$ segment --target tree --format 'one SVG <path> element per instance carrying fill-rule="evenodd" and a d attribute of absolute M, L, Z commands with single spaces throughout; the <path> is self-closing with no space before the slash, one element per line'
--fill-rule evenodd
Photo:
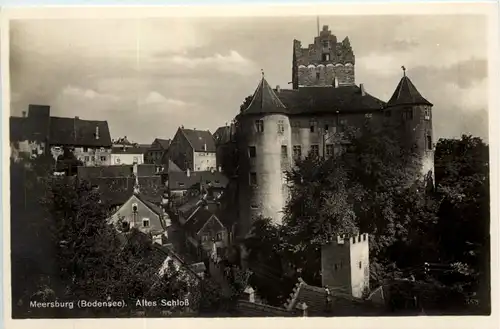
<path fill-rule="evenodd" d="M 248 95 L 240 106 L 240 112 L 242 112 L 247 109 L 251 102 L 253 98 L 253 95 L 249 95 L 249 97 Z"/>

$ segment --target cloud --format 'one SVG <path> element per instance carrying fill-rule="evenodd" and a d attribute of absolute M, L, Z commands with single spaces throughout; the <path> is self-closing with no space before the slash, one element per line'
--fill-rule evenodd
<path fill-rule="evenodd" d="M 167 98 L 161 94 L 155 91 L 151 91 L 142 101 L 141 104 L 147 105 L 156 104 L 171 105 L 179 107 L 183 107 L 189 105 L 189 104 L 181 100 L 175 99 Z"/>
<path fill-rule="evenodd" d="M 247 74 L 254 66 L 252 61 L 244 57 L 238 52 L 234 50 L 230 50 L 228 54 L 224 55 L 217 53 L 211 56 L 201 57 L 197 57 L 185 55 L 178 55 L 167 58 L 165 60 L 173 64 L 182 66 L 189 69 L 206 68 L 214 68 L 221 71 L 243 74 Z"/>
<path fill-rule="evenodd" d="M 64 88 L 62 92 L 62 95 L 76 98 L 82 98 L 90 100 L 98 100 L 98 99 L 102 100 L 117 101 L 119 98 L 116 96 L 109 94 L 105 94 L 99 93 L 94 90 L 90 89 L 84 89 L 77 87 L 76 87 L 69 85 Z"/>

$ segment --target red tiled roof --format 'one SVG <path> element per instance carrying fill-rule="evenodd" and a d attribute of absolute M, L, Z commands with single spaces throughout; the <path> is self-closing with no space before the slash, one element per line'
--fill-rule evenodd
<path fill-rule="evenodd" d="M 98 121 L 84 120 L 76 118 L 52 117 L 50 119 L 50 130 L 49 143 L 53 145 L 65 145 L 87 147 L 111 147 L 112 144 L 108 125 L 107 121 Z M 96 134 L 98 127 L 98 139 Z"/>
<path fill-rule="evenodd" d="M 416 88 L 409 78 L 405 75 L 400 81 L 397 87 L 389 101 L 388 100 L 387 106 L 408 105 L 427 105 L 432 106 L 432 104 L 421 95 Z"/>
<path fill-rule="evenodd" d="M 198 130 L 182 128 L 179 128 L 189 142 L 195 152 L 216 152 L 216 148 L 215 141 L 210 131 Z"/>
<path fill-rule="evenodd" d="M 284 317 L 297 316 L 296 312 L 289 311 L 284 308 L 280 308 L 268 305 L 257 303 L 255 303 L 243 300 L 238 300 L 236 307 L 236 316 L 247 317 Z"/>
<path fill-rule="evenodd" d="M 365 112 L 382 110 L 386 104 L 368 93 L 362 94 L 360 87 L 352 85 L 334 87 L 333 86 L 325 87 L 302 87 L 298 89 L 282 89 L 277 95 L 285 105 L 290 115 L 311 114 L 331 113 L 361 112 Z"/>
<path fill-rule="evenodd" d="M 252 114 L 271 113 L 288 113 L 287 109 L 280 99 L 270 86 L 263 76 L 254 93 L 251 101 L 248 107 L 242 111 L 240 115 Z"/>
<path fill-rule="evenodd" d="M 307 312 L 308 316 L 351 316 L 374 315 L 381 314 L 381 308 L 377 305 L 371 302 L 356 298 L 341 291 L 308 285 L 303 280 L 299 279 L 299 283 L 291 294 L 291 297 L 286 305 L 286 309 L 290 311 L 297 309 L 304 303 L 307 305 Z"/>

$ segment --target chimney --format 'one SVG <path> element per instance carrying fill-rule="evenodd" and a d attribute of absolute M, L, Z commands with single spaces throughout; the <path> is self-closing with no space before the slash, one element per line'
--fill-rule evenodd
<path fill-rule="evenodd" d="M 26 111 L 22 111 L 22 117 L 25 118 L 26 116 Z"/>
<path fill-rule="evenodd" d="M 359 86 L 360 88 L 361 96 L 365 96 L 366 94 L 365 90 L 364 85 L 362 82 Z"/>
<path fill-rule="evenodd" d="M 306 303 L 304 302 L 297 305 L 297 307 L 301 310 L 301 314 L 303 317 L 307 317 L 307 311 L 308 307 Z"/>
<path fill-rule="evenodd" d="M 97 141 L 99 138 L 99 128 L 100 127 L 96 126 L 95 137 Z"/>
<path fill-rule="evenodd" d="M 255 303 L 255 291 L 251 286 L 247 286 L 247 287 L 244 291 L 244 292 L 248 297 L 248 301 L 252 303 Z"/>
<path fill-rule="evenodd" d="M 187 168 L 186 172 L 186 176 L 189 177 L 190 177 L 190 175 L 191 173 L 189 168 Z"/>
<path fill-rule="evenodd" d="M 75 116 L 75 120 L 78 120 L 79 118 L 79 116 Z"/>
<path fill-rule="evenodd" d="M 281 90 L 279 85 L 277 85 L 276 88 L 276 92 L 279 93 L 280 93 L 280 89 Z"/>

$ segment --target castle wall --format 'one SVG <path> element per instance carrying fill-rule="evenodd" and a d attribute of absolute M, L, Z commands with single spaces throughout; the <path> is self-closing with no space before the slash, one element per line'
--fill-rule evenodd
<path fill-rule="evenodd" d="M 240 228 L 241 232 L 247 232 L 256 218 L 260 216 L 270 218 L 277 223 L 281 222 L 283 208 L 287 199 L 284 172 L 290 167 L 292 154 L 289 120 L 287 116 L 279 114 L 241 117 L 238 141 L 239 153 L 239 171 L 238 175 L 239 185 Z M 257 132 L 256 120 L 262 120 L 264 129 L 262 132 Z M 255 157 L 250 156 L 250 147 L 255 147 Z M 253 173 L 257 182 L 251 182 Z M 287 153 L 282 153 L 285 146 Z M 278 128 L 283 126 L 283 132 Z"/>
<path fill-rule="evenodd" d="M 350 63 L 343 64 L 341 63 L 330 63 L 326 64 L 318 63 L 313 64 L 309 63 L 306 65 L 298 65 L 298 76 L 299 86 L 332 86 L 335 77 L 337 80 L 339 85 L 351 85 L 355 84 L 355 72 L 354 65 Z"/>
<path fill-rule="evenodd" d="M 390 121 L 395 125 L 401 125 L 403 140 L 409 147 L 414 146 L 416 147 L 416 151 L 420 160 L 421 173 L 423 177 L 431 173 L 433 179 L 434 177 L 434 141 L 432 119 L 432 107 L 425 105 L 419 105 L 417 106 L 400 106 L 389 108 L 385 111 L 391 111 Z M 413 116 L 409 118 L 407 113 L 410 111 Z"/>
<path fill-rule="evenodd" d="M 362 297 L 363 291 L 369 288 L 369 239 L 368 234 L 363 234 L 348 238 L 337 237 L 337 240 L 323 246 L 321 251 L 322 277 L 322 285 L 324 286 L 343 290 L 358 298 Z"/>

